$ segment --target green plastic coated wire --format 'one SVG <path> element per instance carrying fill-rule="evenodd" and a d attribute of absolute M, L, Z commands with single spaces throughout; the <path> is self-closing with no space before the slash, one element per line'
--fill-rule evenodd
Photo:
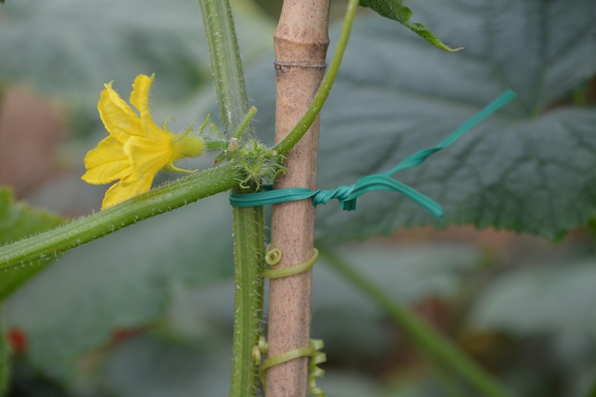
<path fill-rule="evenodd" d="M 232 206 L 243 207 L 259 206 L 307 199 L 312 197 L 314 205 L 325 204 L 332 199 L 338 199 L 343 210 L 356 210 L 356 199 L 363 194 L 373 191 L 381 190 L 394 191 L 402 194 L 441 220 L 444 211 L 440 205 L 428 197 L 408 186 L 390 177 L 398 171 L 413 167 L 421 164 L 431 155 L 451 145 L 466 132 L 514 98 L 517 94 L 511 90 L 506 90 L 482 110 L 459 127 L 444 140 L 434 147 L 419 151 L 409 156 L 395 167 L 383 173 L 366 176 L 359 179 L 353 186 L 341 186 L 336 189 L 312 191 L 306 188 L 290 188 L 267 191 L 249 194 L 230 194 L 229 201 Z M 266 189 L 271 189 L 271 186 L 265 186 Z"/>

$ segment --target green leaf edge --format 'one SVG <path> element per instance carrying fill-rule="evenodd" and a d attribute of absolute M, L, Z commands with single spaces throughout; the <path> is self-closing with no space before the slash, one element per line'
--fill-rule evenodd
<path fill-rule="evenodd" d="M 66 220 L 60 216 L 39 208 L 33 207 L 21 202 L 15 202 L 12 188 L 5 186 L 0 186 L 0 246 L 7 244 L 25 237 L 53 229 L 58 226 L 64 224 Z M 32 267 L 28 267 L 17 272 L 12 272 L 0 275 L 0 301 L 5 299 L 34 277 L 51 262 L 47 261 L 38 266 Z M 0 390 L 2 390 L 1 385 L 2 370 L 0 368 Z"/>
<path fill-rule="evenodd" d="M 360 0 L 360 6 L 370 8 L 382 16 L 397 21 L 431 44 L 438 48 L 448 52 L 456 52 L 462 50 L 464 47 L 452 48 L 442 43 L 440 39 L 421 23 L 411 23 L 409 22 L 412 12 L 410 8 L 403 5 L 403 0 Z"/>
<path fill-rule="evenodd" d="M 39 208 L 33 207 L 21 202 L 14 200 L 14 196 L 12 188 L 5 186 L 0 186 L 0 246 L 22 238 L 54 228 L 66 222 L 66 219 L 60 216 Z M 14 225 L 25 221 L 26 222 L 34 221 L 34 224 L 25 225 L 26 234 L 10 235 L 10 232 Z M 1 237 L 6 233 L 9 241 L 2 241 Z M 33 217 L 32 220 L 27 218 Z"/>

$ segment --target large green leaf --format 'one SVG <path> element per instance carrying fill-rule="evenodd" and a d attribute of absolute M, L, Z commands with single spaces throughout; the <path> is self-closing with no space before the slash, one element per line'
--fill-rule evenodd
<path fill-rule="evenodd" d="M 7 327 L 17 327 L 27 333 L 29 342 L 25 356 L 36 368 L 67 383 L 76 379 L 75 363 L 84 356 L 110 343 L 115 335 L 155 325 L 162 320 L 169 301 L 170 292 L 176 284 L 190 285 L 207 284 L 219 279 L 231 277 L 233 271 L 231 229 L 231 212 L 224 196 L 207 199 L 166 214 L 151 219 L 70 251 L 49 269 L 19 291 L 6 302 L 5 315 Z"/>
<path fill-rule="evenodd" d="M 558 383 L 564 385 L 560 395 L 586 397 L 596 369 L 596 351 L 593 343 L 596 327 L 594 312 L 596 273 L 596 262 L 593 258 L 580 260 L 565 257 L 565 262 L 555 258 L 555 263 L 547 263 L 517 266 L 500 275 L 476 295 L 466 320 L 468 328 L 495 333 L 505 332 L 518 340 L 514 355 L 532 357 L 532 362 L 537 362 L 536 357 L 540 357 L 541 365 L 514 364 L 514 360 L 508 359 L 507 371 L 513 380 L 525 372 L 526 383 L 524 395 L 529 395 L 532 389 L 548 387 L 544 379 L 549 372 L 559 377 Z M 532 381 L 532 377 L 537 377 L 540 382 Z"/>
<path fill-rule="evenodd" d="M 156 338 L 140 337 L 130 341 L 112 352 L 108 358 L 102 378 L 102 390 L 106 390 L 110 396 L 119 397 L 154 397 L 225 396 L 229 391 L 230 358 L 232 354 L 230 337 L 225 344 L 214 344 L 204 350 L 190 349 L 186 346 L 167 342 Z"/>
<path fill-rule="evenodd" d="M 44 231 L 56 227 L 65 221 L 58 216 L 36 208 L 30 207 L 22 203 L 13 203 L 12 191 L 6 187 L 0 187 L 0 244 L 6 244 L 24 237 Z M 25 263 L 22 268 L 14 269 L 4 273 L 0 274 L 0 299 L 1 301 L 17 289 L 24 283 L 35 275 L 46 266 L 49 262 L 42 263 Z"/>
<path fill-rule="evenodd" d="M 19 82 L 31 85 L 50 95 L 59 95 L 74 102 L 81 100 L 96 101 L 104 83 L 114 80 L 114 85 L 128 94 L 124 88 L 130 87 L 136 75 L 156 73 L 154 96 L 162 101 L 166 99 L 181 100 L 195 92 L 199 86 L 211 84 L 210 64 L 199 7 L 193 2 L 178 0 L 169 1 L 149 0 L 58 0 L 49 2 L 41 0 L 21 0 L 7 4 L 0 10 L 2 21 L 0 25 L 0 82 Z M 238 8 L 237 23 L 245 54 L 248 60 L 268 45 L 272 27 L 246 5 L 246 1 L 238 1 L 242 6 Z"/>
<path fill-rule="evenodd" d="M 524 268 L 510 272 L 500 277 L 487 288 L 476 300 L 468 320 L 476 326 L 487 329 L 507 331 L 520 336 L 569 332 L 595 336 L 596 332 L 596 318 L 594 314 L 594 302 L 596 302 L 596 264 L 594 260 L 587 260 L 580 262 L 566 263 L 562 265 Z"/>
<path fill-rule="evenodd" d="M 320 158 L 318 188 L 328 189 L 355 183 L 360 177 L 387 170 L 415 151 L 435 145 L 508 87 L 520 94 L 512 103 L 469 132 L 454 145 L 430 158 L 421 166 L 398 173 L 395 177 L 439 202 L 445 208 L 445 222 L 441 224 L 472 224 L 480 228 L 492 227 L 532 233 L 555 238 L 596 216 L 596 109 L 556 105 L 558 101 L 596 72 L 596 54 L 593 34 L 596 23 L 596 0 L 577 0 L 571 7 L 567 1 L 421 0 L 411 4 L 415 14 L 445 40 L 463 45 L 466 50 L 453 54 L 436 51 L 396 24 L 376 16 L 356 22 L 336 83 L 321 116 Z M 318 236 L 330 240 L 364 238 L 374 235 L 391 233 L 399 227 L 437 224 L 432 217 L 401 196 L 393 193 L 381 192 L 359 197 L 357 211 L 343 213 L 335 203 L 317 208 Z M 265 82 L 273 77 L 260 71 L 248 83 L 259 110 L 259 127 L 262 131 L 273 131 L 273 89 Z"/>
<path fill-rule="evenodd" d="M 480 262 L 480 251 L 473 247 L 459 244 L 443 245 L 431 245 L 425 244 L 409 246 L 397 245 L 392 247 L 370 244 L 338 248 L 335 251 L 361 273 L 371 280 L 380 288 L 388 293 L 390 297 L 406 305 L 416 305 L 430 298 L 440 298 L 449 299 L 455 297 L 462 286 L 466 275 L 471 274 Z M 340 277 L 326 264 L 324 259 L 320 259 L 315 269 L 313 278 L 312 331 L 313 337 L 325 339 L 326 350 L 335 357 L 355 364 L 360 361 L 383 355 L 395 340 L 394 329 L 385 323 L 386 314 L 373 302 L 359 291 L 348 281 Z"/>

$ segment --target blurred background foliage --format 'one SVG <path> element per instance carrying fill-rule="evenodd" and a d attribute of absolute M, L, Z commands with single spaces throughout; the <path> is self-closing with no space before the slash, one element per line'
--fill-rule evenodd
<path fill-rule="evenodd" d="M 328 188 L 354 183 L 360 176 L 385 170 L 416 150 L 432 146 L 508 87 L 518 92 L 520 98 L 470 132 L 455 146 L 432 157 L 426 164 L 396 176 L 444 205 L 447 221 L 440 225 L 399 196 L 383 193 L 362 197 L 355 212 L 343 213 L 333 204 L 318 209 L 317 236 L 397 301 L 411 307 L 499 378 L 518 396 L 577 397 L 596 394 L 596 261 L 592 220 L 596 211 L 596 0 L 531 0 L 418 0 L 406 2 L 414 10 L 413 20 L 423 22 L 448 45 L 466 47 L 461 53 L 449 54 L 437 50 L 398 25 L 364 10 L 358 18 L 337 82 L 322 115 L 319 187 Z M 69 252 L 47 265 L 34 264 L 0 276 L 0 296 L 4 297 L 3 326 L 13 354 L 10 396 L 166 396 L 226 395 L 228 390 L 233 308 L 231 212 L 223 194 L 159 216 Z M 157 123 L 172 114 L 179 130 L 216 109 L 198 3 L 187 1 L 123 0 L 10 0 L 0 8 L 0 183 L 12 187 L 15 197 L 28 203 L 13 203 L 11 190 L 0 190 L 0 240 L 5 243 L 99 209 L 105 187 L 90 186 L 81 181 L 84 154 L 105 135 L 95 107 L 103 83 L 111 81 L 124 98 L 136 74 L 156 73 L 151 105 Z M 320 261 L 314 271 L 312 336 L 326 340 L 327 373 L 320 383 L 329 396 L 416 397 L 475 395 L 456 375 L 421 358 L 401 331 L 379 308 Z M 235 0 L 233 5 L 251 100 L 259 109 L 256 126 L 261 139 L 270 143 L 274 124 L 274 82 L 272 36 L 281 2 L 272 0 Z M 206 169 L 213 159 L 203 158 L 184 165 Z M 331 17 L 340 18 L 345 2 L 335 1 Z M 164 183 L 170 176 L 162 174 L 157 183 Z M 42 212 L 34 207 L 45 208 L 60 216 Z"/>

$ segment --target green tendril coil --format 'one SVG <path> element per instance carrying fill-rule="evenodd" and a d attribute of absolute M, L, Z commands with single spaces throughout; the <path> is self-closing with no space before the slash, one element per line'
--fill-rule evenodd
<path fill-rule="evenodd" d="M 313 256 L 305 262 L 295 266 L 279 269 L 266 269 L 263 273 L 264 277 L 271 279 L 287 277 L 304 272 L 313 267 L 319 256 L 318 250 L 315 248 L 313 251 Z M 267 263 L 271 266 L 276 265 L 281 260 L 282 254 L 281 250 L 275 248 L 267 251 L 265 258 Z"/>

